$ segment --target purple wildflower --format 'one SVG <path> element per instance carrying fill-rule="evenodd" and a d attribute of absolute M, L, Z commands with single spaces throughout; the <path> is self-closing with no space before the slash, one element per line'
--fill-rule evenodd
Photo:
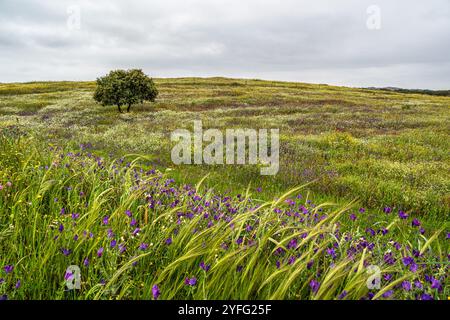
<path fill-rule="evenodd" d="M 376 232 L 371 228 L 367 228 L 366 231 L 366 233 L 368 233 L 373 236 L 375 236 Z"/>
<path fill-rule="evenodd" d="M 398 214 L 399 218 L 402 219 L 407 219 L 409 215 L 404 212 L 405 211 L 400 210 Z"/>
<path fill-rule="evenodd" d="M 416 280 L 414 283 L 415 287 L 419 289 L 423 289 L 423 286 L 420 280 Z"/>
<path fill-rule="evenodd" d="M 274 253 L 274 255 L 283 255 L 285 252 L 286 251 L 282 248 L 280 247 L 276 249 Z"/>
<path fill-rule="evenodd" d="M 73 220 L 75 220 L 79 218 L 80 216 L 80 214 L 78 213 L 72 213 L 71 217 L 72 217 Z"/>
<path fill-rule="evenodd" d="M 102 220 L 102 224 L 104 225 L 108 225 L 109 221 L 109 216 L 104 216 Z"/>
<path fill-rule="evenodd" d="M 149 246 L 147 243 L 141 243 L 139 247 L 139 249 L 143 251 L 147 249 Z"/>
<path fill-rule="evenodd" d="M 405 266 L 409 266 L 412 263 L 414 263 L 414 259 L 411 257 L 404 257 L 402 260 L 402 261 Z"/>
<path fill-rule="evenodd" d="M 409 267 L 410 271 L 415 273 L 415 271 L 416 273 L 418 269 L 418 265 L 414 262 L 412 262 Z"/>
<path fill-rule="evenodd" d="M 287 246 L 288 249 L 295 249 L 297 246 L 297 239 L 293 238 L 295 239 L 290 240 L 290 241 Z"/>
<path fill-rule="evenodd" d="M 112 229 L 108 229 L 107 233 L 107 237 L 109 238 L 113 238 L 114 237 L 114 233 L 113 233 Z"/>
<path fill-rule="evenodd" d="M 393 275 L 388 273 L 383 275 L 383 279 L 388 282 L 390 282 L 392 280 L 393 276 Z"/>
<path fill-rule="evenodd" d="M 89 267 L 89 259 L 87 258 L 85 258 L 83 262 L 83 265 L 87 267 L 88 265 Z"/>
<path fill-rule="evenodd" d="M 186 276 L 185 283 L 184 281 L 185 285 L 191 286 L 195 286 L 197 282 L 197 279 L 194 277 L 191 278 L 187 277 Z"/>
<path fill-rule="evenodd" d="M 412 226 L 414 227 L 418 227 L 422 224 L 421 223 L 418 219 L 414 218 L 412 222 Z"/>
<path fill-rule="evenodd" d="M 390 252 L 384 255 L 384 262 L 389 265 L 393 265 L 396 261 L 395 257 L 394 256 L 392 253 L 393 252 Z"/>
<path fill-rule="evenodd" d="M 350 219 L 350 220 L 354 221 L 358 218 L 357 217 L 353 212 L 352 215 L 351 213 L 349 217 Z"/>
<path fill-rule="evenodd" d="M 348 292 L 344 290 L 338 297 L 339 300 L 341 300 L 347 296 Z"/>
<path fill-rule="evenodd" d="M 402 282 L 402 288 L 406 291 L 410 291 L 412 289 L 411 282 L 406 280 Z"/>
<path fill-rule="evenodd" d="M 414 257 L 419 258 L 421 255 L 419 250 L 413 249 L 412 252 L 414 256 Z"/>
<path fill-rule="evenodd" d="M 116 246 L 117 242 L 114 238 L 112 241 L 111 239 L 110 246 L 112 248 L 114 248 Z"/>
<path fill-rule="evenodd" d="M 72 279 L 73 275 L 74 274 L 69 271 L 67 271 L 64 276 L 65 281 L 66 280 L 68 280 Z"/>
<path fill-rule="evenodd" d="M 288 260 L 288 264 L 290 265 L 294 264 L 296 259 L 295 258 L 294 256 L 290 256 L 290 258 Z"/>
<path fill-rule="evenodd" d="M 18 280 L 15 285 L 15 288 L 18 289 L 21 287 L 21 280 Z"/>
<path fill-rule="evenodd" d="M 157 285 L 153 285 L 152 290 L 153 299 L 155 300 L 159 300 L 158 299 L 160 295 L 160 290 L 158 286 Z"/>
<path fill-rule="evenodd" d="M 172 242 L 173 242 L 171 237 L 170 237 L 165 240 L 165 244 L 168 245 L 172 244 Z"/>
<path fill-rule="evenodd" d="M 334 259 L 336 259 L 336 254 L 335 249 L 331 248 L 329 248 L 326 250 L 328 255 L 329 255 Z"/>
<path fill-rule="evenodd" d="M 442 286 L 439 280 L 438 280 L 434 278 L 432 278 L 431 283 L 431 288 L 433 289 L 437 289 L 439 292 L 442 291 Z"/>
<path fill-rule="evenodd" d="M 137 224 L 136 218 L 135 220 L 133 217 L 130 223 L 130 226 L 136 226 Z"/>
<path fill-rule="evenodd" d="M 394 292 L 393 290 L 389 290 L 384 293 L 382 295 L 383 298 L 388 298 L 392 296 Z"/>
<path fill-rule="evenodd" d="M 385 207 L 383 211 L 384 211 L 384 213 L 388 214 L 392 212 L 392 208 L 390 207 Z"/>
<path fill-rule="evenodd" d="M 104 250 L 104 248 L 102 247 L 100 247 L 97 252 L 97 255 L 99 258 L 102 257 Z"/>
<path fill-rule="evenodd" d="M 70 249 L 62 248 L 61 251 L 62 252 L 64 256 L 69 256 L 71 254 L 71 250 Z"/>
<path fill-rule="evenodd" d="M 3 266 L 5 267 L 3 268 L 6 274 L 7 274 L 11 273 L 14 269 L 14 266 L 12 265 L 5 265 L 7 266 Z"/>
<path fill-rule="evenodd" d="M 434 300 L 432 296 L 428 294 L 424 293 L 421 295 L 421 300 Z"/>
<path fill-rule="evenodd" d="M 140 228 L 136 228 L 132 233 L 133 236 L 135 236 L 140 232 Z"/>
<path fill-rule="evenodd" d="M 202 269 L 206 272 L 209 271 L 209 270 L 211 266 L 206 264 L 202 261 L 201 263 L 200 261 L 200 265 L 199 265 L 201 269 Z"/>
<path fill-rule="evenodd" d="M 64 226 L 61 222 L 58 229 L 61 234 L 64 230 Z"/>
<path fill-rule="evenodd" d="M 318 291 L 320 287 L 320 283 L 317 281 L 313 279 L 314 280 L 311 280 L 309 284 L 313 293 L 317 293 L 317 291 Z"/>

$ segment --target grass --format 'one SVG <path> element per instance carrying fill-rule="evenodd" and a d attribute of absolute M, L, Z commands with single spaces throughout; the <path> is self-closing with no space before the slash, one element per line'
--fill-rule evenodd
<path fill-rule="evenodd" d="M 216 78 L 208 79 L 156 79 L 160 95 L 155 104 L 135 106 L 130 114 L 118 114 L 115 109 L 99 106 L 92 101 L 93 83 L 48 83 L 0 84 L 0 186 L 0 265 L 14 265 L 14 272 L 1 274 L 0 293 L 14 299 L 152 299 L 152 287 L 157 284 L 161 299 L 357 299 L 380 298 L 384 299 L 445 298 L 448 294 L 448 240 L 450 195 L 449 126 L 449 97 L 422 95 L 305 84 Z M 280 173 L 273 177 L 261 177 L 258 168 L 250 166 L 174 166 L 170 160 L 170 133 L 177 128 L 192 128 L 194 119 L 202 119 L 204 128 L 280 128 Z M 82 290 L 65 292 L 64 273 L 70 264 L 80 265 L 82 274 Z M 370 291 L 366 284 L 369 264 L 379 265 L 383 277 L 380 289 Z M 414 271 L 401 260 L 412 256 L 419 269 Z M 405 281 L 419 281 L 422 286 L 407 290 Z M 413 218 L 419 219 L 424 232 L 411 225 Z M 198 279 L 194 286 L 183 284 L 186 277 Z M 407 219 L 398 218 L 399 209 L 410 215 Z M 207 272 L 199 267 L 200 261 L 211 266 Z M 383 212 L 383 207 L 394 208 L 390 215 Z M 101 224 L 105 216 L 109 217 L 107 225 Z M 359 207 L 367 208 L 363 214 L 357 211 Z M 122 254 L 118 245 L 128 248 Z M 130 209 L 132 219 L 124 213 Z M 133 217 L 137 225 L 129 226 Z M 358 219 L 350 219 L 352 212 Z"/>
<path fill-rule="evenodd" d="M 156 81 L 161 93 L 157 103 L 150 105 L 137 105 L 131 114 L 119 115 L 113 107 L 109 108 L 96 105 L 92 98 L 93 83 L 37 83 L 0 85 L 0 124 L 4 127 L 12 127 L 39 132 L 45 140 L 67 143 L 77 147 L 80 143 L 92 143 L 95 149 L 104 154 L 112 153 L 117 156 L 129 153 L 152 154 L 154 164 L 160 167 L 175 169 L 174 175 L 193 183 L 208 173 L 213 177 L 206 182 L 222 190 L 230 183 L 244 190 L 250 180 L 255 185 L 261 186 L 269 198 L 275 192 L 312 181 L 311 190 L 321 198 L 351 200 L 357 197 L 363 206 L 379 208 L 385 205 L 395 205 L 428 217 L 433 217 L 448 214 L 450 205 L 449 116 L 450 98 L 306 84 L 227 79 L 188 79 L 160 79 Z M 276 177 L 262 177 L 251 167 L 240 167 L 231 172 L 227 167 L 189 166 L 174 167 L 170 159 L 170 132 L 178 128 L 192 128 L 194 119 L 202 119 L 205 128 L 281 128 L 281 171 Z"/>

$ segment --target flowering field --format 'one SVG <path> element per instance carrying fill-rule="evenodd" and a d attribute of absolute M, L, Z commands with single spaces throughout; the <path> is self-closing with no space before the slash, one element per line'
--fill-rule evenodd
<path fill-rule="evenodd" d="M 158 80 L 161 96 L 154 106 L 138 106 L 133 113 L 123 115 L 92 103 L 92 83 L 0 84 L 0 299 L 433 299 L 446 299 L 449 294 L 449 210 L 450 168 L 448 150 L 449 98 L 387 93 L 313 85 L 218 79 L 214 80 Z M 169 132 L 176 128 L 189 126 L 189 121 L 198 117 L 215 127 L 279 127 L 282 135 L 280 173 L 274 177 L 260 177 L 258 169 L 247 166 L 233 168 L 198 166 L 173 166 L 170 162 Z M 72 265 L 80 266 L 81 289 L 68 291 L 65 283 L 77 276 L 66 269 Z"/>

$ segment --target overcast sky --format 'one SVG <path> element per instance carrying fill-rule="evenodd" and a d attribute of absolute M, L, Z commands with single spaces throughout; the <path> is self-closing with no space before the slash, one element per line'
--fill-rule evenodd
<path fill-rule="evenodd" d="M 412 88 L 450 89 L 450 0 L 308 0 L 117 0 L 0 0 L 0 82 L 43 80 L 92 80 L 114 68 L 141 68 L 152 77 L 219 76 L 285 80 L 353 86 L 394 86 Z"/>

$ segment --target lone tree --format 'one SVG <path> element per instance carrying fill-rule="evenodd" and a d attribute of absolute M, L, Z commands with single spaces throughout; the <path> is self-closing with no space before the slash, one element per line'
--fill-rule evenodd
<path fill-rule="evenodd" d="M 152 79 L 145 75 L 141 69 L 133 69 L 131 70 L 116 70 L 112 71 L 107 75 L 97 79 L 97 86 L 94 95 L 95 100 L 105 106 L 108 105 L 117 105 L 119 113 L 122 113 L 121 106 L 127 106 L 127 112 L 129 112 L 133 104 L 142 103 L 145 101 L 155 101 L 158 94 L 158 91 Z"/>

